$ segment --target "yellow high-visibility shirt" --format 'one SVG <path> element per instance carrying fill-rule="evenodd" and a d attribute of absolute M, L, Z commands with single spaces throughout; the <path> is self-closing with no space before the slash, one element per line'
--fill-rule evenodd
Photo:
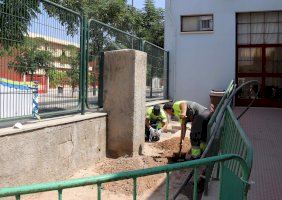
<path fill-rule="evenodd" d="M 163 109 L 160 110 L 160 115 L 155 115 L 153 112 L 153 107 L 149 107 L 146 112 L 146 119 L 147 119 L 151 122 L 153 121 L 157 123 L 158 124 L 158 128 L 162 128 L 162 123 L 166 123 L 167 121 L 167 117 Z"/>

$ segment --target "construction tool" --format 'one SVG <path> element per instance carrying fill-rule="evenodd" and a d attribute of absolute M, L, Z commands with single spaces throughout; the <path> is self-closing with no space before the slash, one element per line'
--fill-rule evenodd
<path fill-rule="evenodd" d="M 180 143 L 178 157 L 181 158 L 182 150 L 183 146 L 183 142 L 185 138 L 186 132 L 186 128 L 183 127 L 183 125 L 181 125 L 181 132 Z"/>
<path fill-rule="evenodd" d="M 178 162 L 183 162 L 185 161 L 185 157 L 186 153 L 182 153 L 182 150 L 184 143 L 186 133 L 186 129 L 182 124 L 181 129 L 181 133 L 179 147 L 179 151 L 178 153 L 174 153 L 173 157 L 173 161 Z"/>

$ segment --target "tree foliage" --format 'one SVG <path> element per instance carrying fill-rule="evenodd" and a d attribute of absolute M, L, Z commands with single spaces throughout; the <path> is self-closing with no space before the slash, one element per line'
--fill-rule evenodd
<path fill-rule="evenodd" d="M 41 69 L 47 73 L 53 66 L 52 63 L 52 57 L 53 59 L 52 53 L 48 51 L 42 50 L 42 48 L 46 42 L 44 39 L 40 38 L 30 38 L 26 37 L 23 44 L 18 46 L 15 50 L 15 51 L 19 53 L 17 55 L 13 61 L 9 62 L 8 66 L 13 69 L 17 72 L 23 75 L 24 74 L 31 74 L 31 80 L 33 80 L 33 76 L 37 70 Z"/>
<path fill-rule="evenodd" d="M 55 88 L 61 85 L 63 86 L 64 85 L 68 83 L 69 82 L 68 77 L 68 75 L 66 71 L 60 71 L 53 68 L 49 71 L 48 70 L 47 76 L 48 74 L 50 84 L 50 88 Z"/>
<path fill-rule="evenodd" d="M 137 36 L 141 37 L 150 42 L 162 47 L 164 46 L 164 10 L 162 9 L 157 9 L 155 6 L 154 0 L 145 0 L 145 5 L 142 11 L 141 12 L 141 18 L 140 23 L 135 25 L 137 27 L 136 32 Z"/>
<path fill-rule="evenodd" d="M 81 1 L 73 0 L 53 0 L 53 2 L 57 3 L 80 13 L 84 13 L 89 18 L 93 18 L 107 24 L 122 30 L 136 35 L 158 45 L 163 46 L 164 33 L 163 22 L 163 10 L 155 7 L 153 0 L 146 0 L 145 2 L 144 9 L 140 10 L 133 8 L 127 4 L 127 0 L 79 0 Z M 43 2 L 43 7 L 41 7 L 39 0 L 0 0 L 0 7 L 1 18 L 0 23 L 0 31 L 2 35 L 1 44 L 5 47 L 13 45 L 22 42 L 28 33 L 28 28 L 32 19 L 37 17 L 40 13 L 42 8 L 47 12 L 49 16 L 58 19 L 63 26 L 67 28 L 67 34 L 74 35 L 79 32 L 81 22 L 78 16 L 71 13 L 65 12 L 60 9 Z"/>
<path fill-rule="evenodd" d="M 74 92 L 74 90 L 79 84 L 79 75 L 80 67 L 79 69 L 80 63 L 80 55 L 78 51 L 79 51 L 77 47 L 69 45 L 68 47 L 67 45 L 67 49 L 70 53 L 69 60 L 68 64 L 71 66 L 71 69 L 67 70 L 67 72 L 66 72 L 69 79 L 69 84 L 71 85 L 72 89 L 72 96 Z"/>
<path fill-rule="evenodd" d="M 35 0 L 21 0 L 23 1 L 15 0 L 0 0 L 0 17 L 1 17 L 0 21 L 1 45 L 5 48 L 18 44 L 23 42 L 24 38 L 27 34 L 30 23 L 32 18 L 36 17 L 36 13 L 40 13 L 39 1 Z"/>

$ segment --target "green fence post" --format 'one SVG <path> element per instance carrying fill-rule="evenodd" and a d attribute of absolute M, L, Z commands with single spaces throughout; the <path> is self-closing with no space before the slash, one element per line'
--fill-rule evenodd
<path fill-rule="evenodd" d="M 144 51 L 145 49 L 144 50 L 145 42 L 144 40 L 140 39 L 139 44 L 140 51 Z"/>
<path fill-rule="evenodd" d="M 58 190 L 58 200 L 62 200 L 62 190 L 60 190 L 62 189 Z"/>
<path fill-rule="evenodd" d="M 97 199 L 100 200 L 101 200 L 101 188 L 102 190 L 101 186 L 102 187 L 101 183 L 98 183 L 97 186 L 97 191 L 98 195 L 97 193 Z"/>
<path fill-rule="evenodd" d="M 82 77 L 81 84 L 81 98 L 82 96 L 81 103 L 81 114 L 83 115 L 85 114 L 86 100 L 86 91 L 85 93 L 86 85 L 86 67 L 87 69 L 86 62 L 86 39 L 87 33 L 86 35 L 87 29 L 87 17 L 84 15 L 83 14 L 82 21 L 82 31 L 83 29 L 82 36 L 82 42 L 81 46 L 82 52 L 81 58 L 82 56 L 82 68 L 81 72 L 82 74 L 81 79 Z"/>
<path fill-rule="evenodd" d="M 137 178 L 133 178 L 133 200 L 137 200 Z"/>
<path fill-rule="evenodd" d="M 83 67 L 83 38 L 84 40 L 83 35 L 83 17 L 80 17 L 80 45 L 80 60 L 79 77 L 79 101 L 80 111 L 82 107 L 82 100 L 83 102 L 82 97 L 83 83 L 82 79 L 83 69 L 82 71 Z"/>
<path fill-rule="evenodd" d="M 199 174 L 198 170 L 199 172 L 198 168 L 195 168 L 194 171 L 194 185 L 193 196 L 193 200 L 198 200 L 198 182 Z"/>
<path fill-rule="evenodd" d="M 168 172 L 166 172 L 166 200 L 169 200 L 169 192 L 170 178 L 170 173 Z"/>
<path fill-rule="evenodd" d="M 85 58 L 86 58 L 85 63 L 86 66 L 85 71 L 86 82 L 85 89 L 85 103 L 88 108 L 89 108 L 88 101 L 88 91 L 89 83 L 88 85 L 89 81 L 89 28 L 88 19 L 86 19 L 85 28 L 86 28 L 85 32 L 86 30 L 86 46 L 85 55 L 86 53 Z M 95 89 L 94 87 L 93 90 Z"/>

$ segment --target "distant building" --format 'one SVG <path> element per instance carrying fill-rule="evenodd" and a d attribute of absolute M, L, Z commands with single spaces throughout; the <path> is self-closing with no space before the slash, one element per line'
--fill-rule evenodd
<path fill-rule="evenodd" d="M 230 80 L 234 79 L 238 84 L 254 79 L 260 82 L 259 88 L 255 86 L 247 88 L 241 92 L 236 100 L 236 105 L 247 105 L 250 101 L 254 92 L 260 90 L 259 98 L 255 103 L 256 106 L 269 106 L 282 107 L 282 0 L 238 0 L 234 1 L 226 0 L 166 0 L 165 23 L 165 47 L 170 53 L 170 96 L 175 99 L 187 99 L 196 101 L 207 106 L 209 103 L 209 92 L 213 89 L 222 90 L 226 88 Z"/>
<path fill-rule="evenodd" d="M 75 48 L 76 46 L 79 51 L 80 45 L 79 43 L 74 43 L 67 41 L 47 36 L 37 34 L 33 33 L 29 33 L 29 37 L 32 38 L 41 38 L 45 40 L 47 44 L 43 44 L 40 48 L 40 50 L 45 50 L 51 52 L 54 58 L 53 66 L 58 70 L 61 71 L 65 71 L 71 69 L 70 65 L 60 61 L 60 59 L 59 59 L 62 55 L 63 54 L 67 56 L 65 57 L 70 57 L 70 52 L 68 51 L 66 47 L 70 45 L 74 46 Z M 18 53 L 14 52 L 10 55 L 5 55 L 0 57 L 0 78 L 10 80 L 8 81 L 26 82 L 30 82 L 31 80 L 31 75 L 27 74 L 28 75 L 22 75 L 16 72 L 11 68 L 8 67 L 9 63 L 9 62 L 13 61 L 17 54 Z M 45 93 L 48 91 L 49 87 L 49 80 L 44 71 L 40 70 L 38 70 L 34 76 L 32 80 L 38 82 L 39 86 L 39 93 Z"/>

